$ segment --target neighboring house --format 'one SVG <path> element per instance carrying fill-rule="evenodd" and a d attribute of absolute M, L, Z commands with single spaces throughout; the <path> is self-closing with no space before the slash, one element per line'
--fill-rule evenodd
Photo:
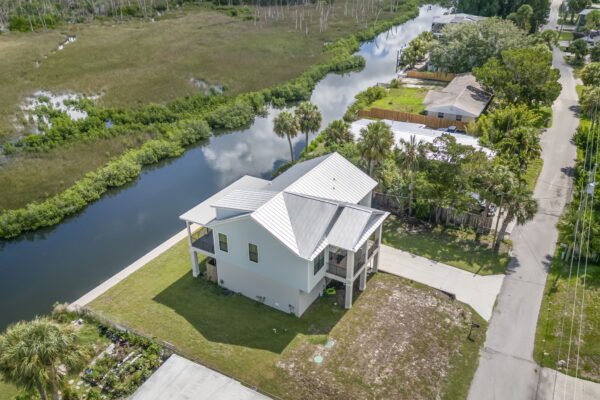
<path fill-rule="evenodd" d="M 578 26 L 584 26 L 586 23 L 586 18 L 588 14 L 594 11 L 599 11 L 600 9 L 600 8 L 596 7 L 592 7 L 584 10 L 579 13 L 579 16 L 577 22 Z"/>
<path fill-rule="evenodd" d="M 486 19 L 486 17 L 468 14 L 460 13 L 458 14 L 450 14 L 439 16 L 435 16 L 433 19 L 431 31 L 434 35 L 434 36 L 439 37 L 443 28 L 448 25 L 453 24 L 475 23 L 482 20 Z"/>
<path fill-rule="evenodd" d="M 429 91 L 423 102 L 425 106 L 426 114 L 433 117 L 459 121 L 466 123 L 473 122 L 483 113 L 491 99 L 490 95 L 484 91 L 482 87 L 471 73 L 458 74 L 444 89 Z"/>
<path fill-rule="evenodd" d="M 227 289 L 264 303 L 274 308 L 300 316 L 324 290 L 331 279 L 345 284 L 345 308 L 351 308 L 354 288 L 365 290 L 367 270 L 377 271 L 382 224 L 389 213 L 370 208 L 372 191 L 378 183 L 336 152 L 297 164 L 271 181 L 245 176 L 179 217 L 185 221 L 188 228 L 193 276 L 201 275 L 198 255 L 208 256 L 205 275 Z M 197 225 L 202 228 L 194 232 Z"/>
<path fill-rule="evenodd" d="M 485 152 L 490 158 L 494 155 L 493 151 L 480 145 L 477 138 L 469 135 L 439 130 L 435 130 L 428 128 L 424 125 L 412 123 L 387 120 L 381 120 L 389 126 L 394 136 L 394 142 L 398 147 L 402 147 L 402 141 L 409 142 L 414 135 L 416 142 L 433 143 L 435 139 L 441 137 L 444 133 L 453 136 L 458 144 L 471 146 L 477 150 Z M 362 119 L 351 123 L 350 130 L 354 135 L 356 141 L 359 138 L 361 129 L 365 128 L 374 121 L 366 119 Z"/>

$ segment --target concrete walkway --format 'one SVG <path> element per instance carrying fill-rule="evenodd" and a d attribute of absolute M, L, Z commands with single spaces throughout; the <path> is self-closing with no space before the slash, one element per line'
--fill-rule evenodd
<path fill-rule="evenodd" d="M 456 299 L 471 306 L 474 310 L 487 320 L 491 318 L 496 298 L 504 281 L 504 275 L 495 275 L 481 276 L 441 263 L 405 252 L 388 246 L 382 245 L 381 249 L 379 270 L 385 272 L 403 277 L 455 295 Z"/>
<path fill-rule="evenodd" d="M 74 310 L 85 306 L 127 277 L 160 255 L 187 236 L 187 229 L 184 229 L 155 248 L 131 264 L 78 299 L 69 305 L 69 309 Z"/>
<path fill-rule="evenodd" d="M 243 385 L 239 382 L 224 375 L 174 354 L 130 397 L 130 400 L 231 400 L 268 400 L 269 398 Z"/>

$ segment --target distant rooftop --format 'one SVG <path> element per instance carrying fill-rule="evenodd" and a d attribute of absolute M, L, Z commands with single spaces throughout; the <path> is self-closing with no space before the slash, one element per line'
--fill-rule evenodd
<path fill-rule="evenodd" d="M 469 14 L 460 13 L 456 14 L 450 14 L 438 16 L 433 16 L 433 25 L 440 24 L 456 24 L 477 22 L 486 19 L 486 17 L 478 16 Z"/>
<path fill-rule="evenodd" d="M 390 127 L 394 135 L 395 142 L 397 146 L 401 146 L 402 141 L 410 142 L 412 135 L 417 139 L 415 140 L 433 144 L 435 140 L 444 134 L 448 134 L 454 137 L 459 144 L 464 145 L 471 146 L 477 150 L 485 152 L 489 156 L 494 155 L 493 151 L 480 145 L 477 138 L 469 135 L 457 133 L 451 133 L 432 129 L 420 124 L 387 120 L 381 120 Z M 350 129 L 356 138 L 360 137 L 360 130 L 374 121 L 366 119 L 362 119 L 352 123 Z"/>
<path fill-rule="evenodd" d="M 491 98 L 483 89 L 471 73 L 458 74 L 444 89 L 432 91 L 429 91 L 423 102 L 428 112 L 439 112 L 458 115 L 468 116 L 476 118 L 480 116 L 487 106 Z"/>

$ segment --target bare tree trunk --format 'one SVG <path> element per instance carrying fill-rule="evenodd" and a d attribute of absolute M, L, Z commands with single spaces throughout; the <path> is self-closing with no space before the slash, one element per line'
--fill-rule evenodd
<path fill-rule="evenodd" d="M 290 149 L 291 158 L 291 162 L 294 162 L 294 155 L 292 143 L 291 137 L 288 134 L 287 136 L 288 140 Z"/>
<path fill-rule="evenodd" d="M 503 222 L 501 228 L 495 243 L 494 246 L 494 250 L 497 254 L 499 252 L 500 246 L 502 242 L 504 239 L 508 225 L 514 217 L 510 211 L 508 211 L 506 217 Z"/>
<path fill-rule="evenodd" d="M 46 391 L 44 387 L 39 382 L 36 386 L 42 400 L 46 400 L 48 399 Z"/>
<path fill-rule="evenodd" d="M 412 214 L 412 208 L 414 191 L 415 181 L 415 175 L 416 175 L 415 171 L 411 171 L 411 180 L 409 186 L 409 192 L 408 211 L 409 218 Z"/>

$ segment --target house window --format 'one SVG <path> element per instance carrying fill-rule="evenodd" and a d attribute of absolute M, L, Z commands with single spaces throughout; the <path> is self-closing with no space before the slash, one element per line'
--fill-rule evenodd
<path fill-rule="evenodd" d="M 440 112 L 438 112 L 438 118 L 444 118 L 444 113 Z"/>
<path fill-rule="evenodd" d="M 460 115 L 456 115 L 456 121 L 462 121 L 462 116 Z"/>
<path fill-rule="evenodd" d="M 250 243 L 249 244 L 249 257 L 250 261 L 252 261 L 258 263 L 258 252 L 257 245 Z"/>
<path fill-rule="evenodd" d="M 219 242 L 219 246 L 220 250 L 224 252 L 228 252 L 228 248 L 227 237 L 225 234 L 220 233 L 218 234 Z"/>
<path fill-rule="evenodd" d="M 316 275 L 323 267 L 325 263 L 325 250 L 323 250 L 314 260 L 314 275 Z"/>

